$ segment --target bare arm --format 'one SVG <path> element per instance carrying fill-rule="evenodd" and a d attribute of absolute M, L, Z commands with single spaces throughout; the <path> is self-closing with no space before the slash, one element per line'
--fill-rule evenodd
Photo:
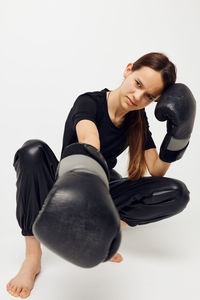
<path fill-rule="evenodd" d="M 156 148 L 152 148 L 152 149 L 145 150 L 144 154 L 145 158 L 145 163 L 146 161 L 147 168 L 149 172 L 152 176 L 164 176 L 166 173 L 171 163 L 165 162 L 161 160 L 160 159 L 157 151 Z"/>
<path fill-rule="evenodd" d="M 91 145 L 93 146 L 100 151 L 100 144 L 99 133 L 95 123 L 89 120 L 80 120 L 76 125 L 76 131 L 78 139 L 78 142 L 86 143 Z"/>

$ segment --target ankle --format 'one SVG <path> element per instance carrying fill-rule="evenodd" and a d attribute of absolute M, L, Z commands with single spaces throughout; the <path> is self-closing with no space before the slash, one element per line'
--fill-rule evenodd
<path fill-rule="evenodd" d="M 26 259 L 36 260 L 40 260 L 42 255 L 42 252 L 35 252 L 27 253 L 26 251 Z"/>
<path fill-rule="evenodd" d="M 40 242 L 33 236 L 27 236 L 25 237 L 26 249 L 26 257 L 30 258 L 34 258 L 38 259 L 41 258 L 42 252 L 41 245 L 40 247 Z"/>

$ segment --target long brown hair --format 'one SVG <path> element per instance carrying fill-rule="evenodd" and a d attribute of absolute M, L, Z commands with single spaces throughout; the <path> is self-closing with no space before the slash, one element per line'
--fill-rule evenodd
<path fill-rule="evenodd" d="M 144 149 L 145 139 L 147 135 L 147 124 L 144 117 L 144 110 L 138 110 L 129 112 L 127 116 L 128 128 L 126 146 L 129 146 L 129 157 L 128 174 L 128 178 L 133 181 L 137 180 L 144 176 L 147 170 L 145 161 L 144 156 Z M 132 70 L 133 71 L 137 70 L 144 66 L 146 66 L 160 72 L 163 80 L 164 86 L 164 91 L 171 85 L 175 83 L 176 79 L 176 67 L 168 58 L 164 53 L 151 52 L 141 57 L 133 63 Z"/>

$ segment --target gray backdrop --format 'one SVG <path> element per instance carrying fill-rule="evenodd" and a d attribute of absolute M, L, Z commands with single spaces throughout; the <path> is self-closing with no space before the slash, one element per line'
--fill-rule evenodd
<path fill-rule="evenodd" d="M 0 275 L 1 293 L 5 299 L 10 299 L 10 295 L 6 292 L 5 285 L 17 272 L 24 258 L 24 240 L 21 235 L 15 216 L 16 175 L 12 165 L 15 152 L 26 140 L 36 138 L 44 140 L 53 150 L 59 160 L 65 120 L 74 101 L 82 92 L 100 90 L 104 88 L 116 89 L 123 80 L 123 73 L 127 64 L 152 51 L 165 53 L 177 67 L 177 81 L 188 85 L 197 101 L 197 110 L 196 121 L 190 145 L 182 159 L 172 164 L 166 175 L 184 181 L 191 193 L 191 200 L 186 208 L 181 214 L 159 222 L 131 228 L 124 228 L 122 241 L 119 251 L 125 259 L 121 264 L 109 262 L 88 270 L 78 268 L 58 257 L 44 247 L 43 268 L 29 299 L 56 299 L 89 300 L 118 299 L 156 300 L 199 299 L 200 295 L 198 280 L 200 264 L 199 255 L 200 246 L 199 237 L 199 211 L 200 205 L 198 193 L 199 175 L 199 128 L 199 74 L 200 64 L 199 60 L 200 46 L 199 36 L 200 24 L 200 2 L 196 0 L 186 1 L 126 0 L 122 1 L 114 0 L 107 1 L 77 0 L 72 1 L 48 0 L 1 0 L 0 5 L 0 95 L 1 107 L 0 114 L 1 144 L 0 149 L 1 183 L 0 196 L 1 200 L 0 219 L 0 230 L 2 245 L 0 262 L 2 271 Z M 158 150 L 166 132 L 166 124 L 157 120 L 154 115 L 155 103 L 146 108 L 151 130 Z M 125 177 L 128 161 L 128 155 L 126 151 L 119 157 L 116 169 Z"/>

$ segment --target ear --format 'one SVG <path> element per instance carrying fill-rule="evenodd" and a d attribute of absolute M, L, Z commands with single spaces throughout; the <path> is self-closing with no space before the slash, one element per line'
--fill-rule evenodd
<path fill-rule="evenodd" d="M 125 73 L 130 73 L 132 69 L 133 63 L 128 63 L 128 64 L 125 69 L 124 72 Z"/>
<path fill-rule="evenodd" d="M 154 101 L 155 102 L 159 102 L 159 99 L 162 97 L 160 96 L 159 98 Z"/>

